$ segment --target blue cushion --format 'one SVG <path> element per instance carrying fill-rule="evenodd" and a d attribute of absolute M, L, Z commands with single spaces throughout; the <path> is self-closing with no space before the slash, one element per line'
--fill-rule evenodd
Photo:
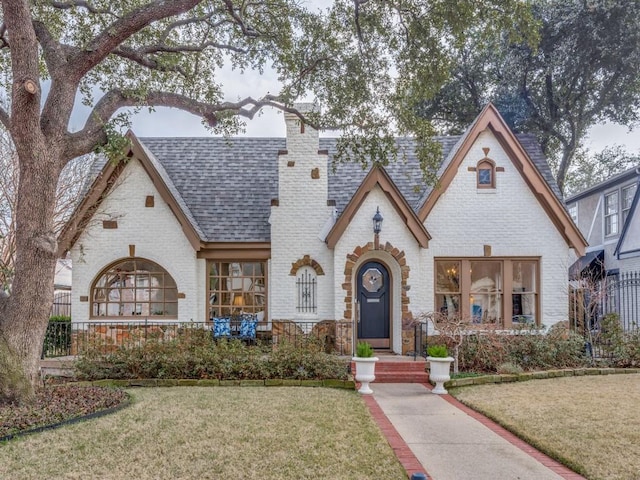
<path fill-rule="evenodd" d="M 229 318 L 214 318 L 213 320 L 214 324 L 214 328 L 213 333 L 214 337 L 227 337 L 231 335 L 231 331 L 230 320 Z"/>
<path fill-rule="evenodd" d="M 245 338 L 249 338 L 253 339 L 256 338 L 256 330 L 257 320 L 251 316 L 251 318 L 242 318 L 240 326 L 240 337 Z"/>

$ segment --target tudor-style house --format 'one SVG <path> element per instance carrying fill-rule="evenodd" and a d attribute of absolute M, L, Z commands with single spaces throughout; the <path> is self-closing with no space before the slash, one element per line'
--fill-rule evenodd
<path fill-rule="evenodd" d="M 320 138 L 318 132 L 286 113 L 287 138 L 138 138 L 131 132 L 126 162 L 104 165 L 59 241 L 73 260 L 73 322 L 204 322 L 239 311 L 257 315 L 261 335 L 275 334 L 283 323 L 338 325 L 336 343 L 342 353 L 350 353 L 357 340 L 368 340 L 377 348 L 403 354 L 413 349 L 414 320 L 427 311 L 461 315 L 478 325 L 491 324 L 506 329 L 525 323 L 550 325 L 568 319 L 567 267 L 570 258 L 583 255 L 587 244 L 566 211 L 547 164 L 532 136 L 513 134 L 493 106 L 489 104 L 463 135 L 435 138 L 443 146 L 438 185 L 425 185 L 409 139 L 398 139 L 408 156 L 386 167 L 376 165 L 365 171 L 358 165 L 347 163 L 331 168 L 336 139 Z"/>

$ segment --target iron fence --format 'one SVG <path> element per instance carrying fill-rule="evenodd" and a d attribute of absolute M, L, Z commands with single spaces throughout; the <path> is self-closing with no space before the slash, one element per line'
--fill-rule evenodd
<path fill-rule="evenodd" d="M 604 343 L 607 335 L 603 335 L 602 319 L 609 314 L 617 314 L 622 331 L 628 333 L 636 333 L 640 328 L 640 272 L 626 272 L 621 274 L 610 275 L 599 281 L 584 280 L 578 287 L 570 289 L 570 315 L 571 325 L 574 330 L 584 335 L 587 352 L 595 358 L 610 358 L 614 355 L 615 347 Z"/>
<path fill-rule="evenodd" d="M 54 294 L 54 299 L 51 314 L 51 316 L 64 316 L 71 317 L 71 292 L 64 292 L 58 292 Z"/>
<path fill-rule="evenodd" d="M 195 331 L 203 331 L 214 339 L 214 328 L 212 322 L 162 322 L 144 320 L 146 321 L 66 322 L 49 322 L 43 346 L 42 358 L 84 354 L 89 350 L 106 353 L 122 346 L 133 348 L 141 347 L 150 340 L 158 342 L 169 342 Z M 267 344 L 276 346 L 284 342 L 302 345 L 312 341 L 329 353 L 344 355 L 352 355 L 352 339 L 353 325 L 351 321 L 333 321 L 307 322 L 275 321 L 256 323 L 256 341 L 262 344 Z"/>
<path fill-rule="evenodd" d="M 415 361 L 419 355 L 426 358 L 427 343 L 428 335 L 428 322 L 417 322 L 414 326 L 414 351 L 409 353 L 413 355 Z"/>

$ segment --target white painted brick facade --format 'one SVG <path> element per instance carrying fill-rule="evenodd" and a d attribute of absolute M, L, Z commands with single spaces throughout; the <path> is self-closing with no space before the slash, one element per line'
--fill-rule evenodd
<path fill-rule="evenodd" d="M 80 302 L 80 296 L 87 296 L 91 299 L 91 285 L 100 271 L 111 263 L 129 257 L 129 245 L 135 245 L 135 255 L 155 262 L 167 270 L 177 283 L 178 291 L 185 294 L 185 298 L 178 301 L 178 321 L 205 321 L 205 260 L 199 260 L 172 212 L 159 194 L 138 160 L 131 159 L 125 169 L 115 189 L 104 201 L 96 218 L 83 232 L 71 250 L 73 265 L 72 317 L 74 322 L 84 322 L 90 320 L 90 302 Z M 102 218 L 117 218 L 118 229 L 102 229 Z M 145 207 L 146 195 L 155 195 L 155 207 Z"/>
<path fill-rule="evenodd" d="M 374 241 L 373 225 L 372 220 L 378 206 L 383 217 L 382 229 L 379 238 L 380 245 L 384 246 L 387 242 L 405 253 L 405 257 L 410 270 L 407 284 L 411 287 L 408 293 L 411 304 L 414 300 L 414 294 L 419 291 L 423 279 L 420 273 L 420 248 L 418 242 L 398 215 L 395 208 L 384 192 L 377 185 L 366 197 L 334 248 L 335 267 L 334 294 L 337 299 L 334 314 L 336 319 L 344 318 L 345 305 L 344 301 L 346 292 L 341 286 L 345 281 L 345 265 L 348 255 L 353 253 L 355 248 Z M 377 250 L 360 257 L 353 269 L 352 281 L 355 287 L 357 269 L 368 260 L 377 259 L 388 266 L 392 284 L 391 326 L 393 351 L 402 353 L 401 340 L 402 314 L 401 309 L 401 270 L 397 260 L 385 251 Z"/>
<path fill-rule="evenodd" d="M 279 205 L 271 207 L 271 258 L 269 276 L 269 315 L 271 319 L 285 319 L 303 321 L 318 321 L 333 318 L 333 255 L 319 235 L 327 221 L 331 218 L 333 207 L 327 206 L 328 187 L 327 168 L 327 155 L 318 155 L 319 141 L 318 132 L 306 125 L 302 134 L 299 119 L 293 115 L 285 114 L 287 129 L 287 154 L 279 156 L 278 162 L 279 174 L 279 190 L 278 195 Z M 318 285 L 317 298 L 318 314 L 298 313 L 296 303 L 297 293 L 295 276 L 290 275 L 292 264 L 305 256 L 309 255 L 311 259 L 319 263 L 325 274 L 317 277 Z M 311 178 L 313 169 L 318 169 L 318 179 Z M 300 107 L 303 111 L 310 109 L 310 105 Z M 291 161 L 294 165 L 288 166 Z"/>
<path fill-rule="evenodd" d="M 269 318 L 308 321 L 344 318 L 346 292 L 343 288 L 347 256 L 357 247 L 374 241 L 372 218 L 378 206 L 384 218 L 379 244 L 389 243 L 404 253 L 410 271 L 407 281 L 409 308 L 414 317 L 434 309 L 434 259 L 438 257 L 483 257 L 485 244 L 491 246 L 493 256 L 541 256 L 541 319 L 546 326 L 567 319 L 567 271 L 570 251 L 564 240 L 494 136 L 488 130 L 479 136 L 448 188 L 437 202 L 425 224 L 432 238 L 427 249 L 421 248 L 384 192 L 377 186 L 367 195 L 333 250 L 329 249 L 319 235 L 332 215 L 333 207 L 327 205 L 327 155 L 318 155 L 318 132 L 306 125 L 303 134 L 297 116 L 285 115 L 287 126 L 287 155 L 279 155 L 279 205 L 271 207 L 271 258 L 268 262 L 268 296 Z M 136 255 L 156 262 L 169 272 L 186 298 L 179 300 L 179 321 L 204 321 L 206 317 L 206 262 L 197 258 L 181 227 L 138 161 L 131 159 L 117 188 L 105 201 L 100 210 L 117 218 L 119 228 L 105 231 L 100 222 L 94 222 L 82 234 L 72 249 L 73 271 L 72 315 L 74 321 L 88 321 L 90 302 L 80 302 L 80 296 L 90 296 L 91 283 L 102 269 L 115 261 L 129 256 L 129 245 L 136 245 Z M 317 314 L 299 314 L 296 310 L 296 277 L 290 275 L 291 265 L 306 255 L 319 263 L 325 274 L 318 276 Z M 376 258 L 388 265 L 392 279 L 392 344 L 394 352 L 402 352 L 401 271 L 398 261 L 388 253 L 380 250 L 361 256 L 353 270 L 353 284 L 358 266 L 369 259 Z M 491 148 L 488 156 L 505 172 L 496 172 L 496 191 L 477 191 L 476 174 L 467 170 L 484 157 L 483 147 Z M 146 195 L 155 195 L 155 208 L 144 207 Z M 311 178 L 314 168 L 319 178 Z"/>
<path fill-rule="evenodd" d="M 491 245 L 492 256 L 541 256 L 541 321 L 548 326 L 568 318 L 568 288 L 567 271 L 570 259 L 570 249 L 514 165 L 509 159 L 497 140 L 489 131 L 484 131 L 478 138 L 459 168 L 456 176 L 434 207 L 425 223 L 427 229 L 433 238 L 429 245 L 424 272 L 427 279 L 428 288 L 420 305 L 426 311 L 433 310 L 433 257 L 483 257 L 483 245 Z M 475 167 L 478 161 L 484 157 L 483 147 L 491 148 L 488 157 L 495 161 L 497 167 L 504 167 L 505 171 L 496 173 L 496 190 L 489 192 L 476 189 L 476 173 L 468 171 L 468 167 Z"/>

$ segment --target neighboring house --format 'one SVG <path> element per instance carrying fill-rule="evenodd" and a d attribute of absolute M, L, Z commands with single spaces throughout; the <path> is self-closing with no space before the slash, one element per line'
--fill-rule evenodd
<path fill-rule="evenodd" d="M 495 324 L 507 330 L 523 322 L 550 325 L 568 319 L 567 265 L 572 255 L 583 256 L 587 244 L 565 210 L 544 157 L 532 136 L 514 136 L 493 106 L 487 106 L 463 136 L 437 138 L 444 153 L 436 188 L 424 184 L 411 139 L 397 140 L 407 151 L 407 157 L 386 167 L 375 165 L 365 171 L 357 164 L 331 165 L 336 139 L 323 138 L 293 115 L 285 114 L 287 138 L 142 138 L 129 134 L 131 145 L 126 163 L 106 164 L 59 239 L 73 260 L 73 322 L 132 321 L 205 322 L 240 311 L 257 314 L 266 334 L 291 321 L 306 325 L 324 321 L 338 326 L 336 343 L 343 353 L 350 353 L 356 340 L 368 340 L 377 348 L 404 354 L 413 349 L 414 322 L 421 314 L 434 311 L 461 315 L 478 324 Z M 377 211 L 383 218 L 379 235 L 373 231 Z"/>
<path fill-rule="evenodd" d="M 616 175 L 566 199 L 568 211 L 589 243 L 586 253 L 569 267 L 569 277 L 576 289 L 576 296 L 572 301 L 571 318 L 574 323 L 588 325 L 593 329 L 598 330 L 598 321 L 604 314 L 617 313 L 623 327 L 628 330 L 637 329 L 640 321 L 640 205 L 640 190 L 638 186 L 640 179 L 640 166 Z"/>
<path fill-rule="evenodd" d="M 71 297 L 72 275 L 72 267 L 70 259 L 58 259 L 55 267 L 54 286 L 54 297 L 51 315 L 54 316 L 62 315 L 66 316 L 70 316 L 71 312 Z"/>
<path fill-rule="evenodd" d="M 579 259 L 570 269 L 570 275 L 575 278 L 583 276 L 590 272 L 591 276 L 601 277 L 606 275 L 619 274 L 640 270 L 640 209 L 638 205 L 640 170 L 640 166 L 616 175 L 583 191 L 568 197 L 565 203 L 570 214 L 589 244 L 585 256 Z"/>

